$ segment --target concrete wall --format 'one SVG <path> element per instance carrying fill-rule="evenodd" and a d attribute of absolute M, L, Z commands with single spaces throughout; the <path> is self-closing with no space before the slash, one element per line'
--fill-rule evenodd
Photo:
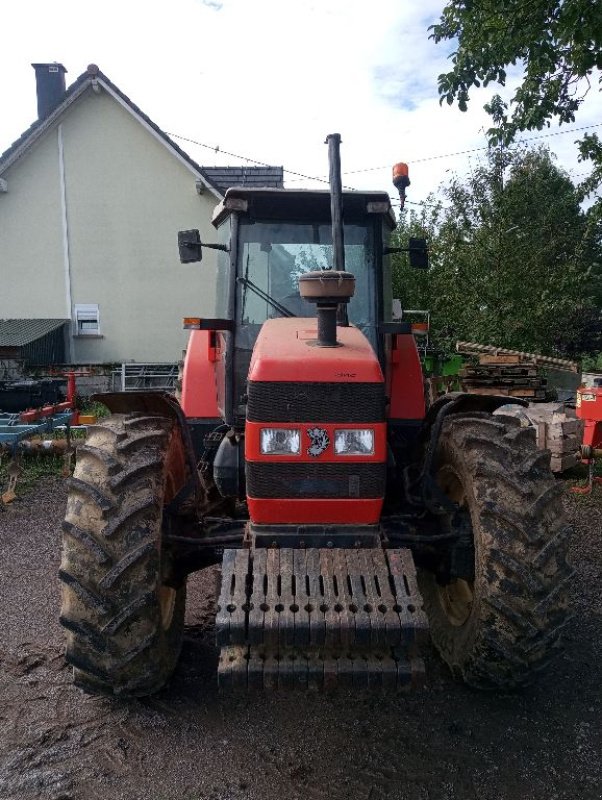
<path fill-rule="evenodd" d="M 0 294 L 0 317 L 66 317 L 67 293 L 65 278 L 66 244 L 68 248 L 72 317 L 75 304 L 98 304 L 100 313 L 100 337 L 71 336 L 72 363 L 101 363 L 131 361 L 178 361 L 188 338 L 181 325 L 183 315 L 213 315 L 216 253 L 205 250 L 203 263 L 183 266 L 178 262 L 177 230 L 198 227 L 204 240 L 215 241 L 216 233 L 209 221 L 218 199 L 208 191 L 199 197 L 195 188 L 196 175 L 110 94 L 88 92 L 67 111 L 60 122 L 64 169 L 65 225 L 61 216 L 61 184 L 58 166 L 58 129 L 50 130 L 38 145 L 10 169 L 8 194 L 0 195 L 0 274 L 9 274 L 9 292 Z"/>

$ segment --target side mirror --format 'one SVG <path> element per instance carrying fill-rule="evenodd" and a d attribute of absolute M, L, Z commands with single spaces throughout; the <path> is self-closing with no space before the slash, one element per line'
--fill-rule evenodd
<path fill-rule="evenodd" d="M 411 238 L 409 240 L 409 261 L 411 267 L 421 269 L 429 269 L 429 261 L 427 244 L 426 239 L 420 238 Z"/>
<path fill-rule="evenodd" d="M 188 263 L 197 262 L 202 260 L 202 248 L 199 230 L 195 229 L 192 230 L 178 231 L 178 245 L 180 262 L 184 264 Z"/>

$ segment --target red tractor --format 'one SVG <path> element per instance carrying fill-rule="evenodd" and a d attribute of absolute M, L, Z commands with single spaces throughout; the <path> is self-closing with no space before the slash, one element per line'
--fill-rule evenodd
<path fill-rule="evenodd" d="M 220 244 L 201 245 L 198 230 L 179 233 L 181 261 L 200 261 L 203 246 L 217 248 L 217 318 L 185 320 L 191 331 L 179 398 L 153 393 L 99 395 L 113 415 L 90 427 L 69 487 L 60 575 L 64 587 L 61 620 L 67 635 L 66 655 L 79 686 L 92 692 L 142 696 L 160 689 L 175 668 L 183 635 L 187 575 L 221 561 L 222 579 L 216 619 L 220 685 L 247 687 L 406 687 L 419 685 L 425 676 L 420 650 L 427 633 L 453 672 L 475 687 L 510 687 L 527 684 L 554 655 L 567 617 L 567 527 L 562 512 L 561 491 L 549 471 L 549 454 L 536 450 L 534 432 L 514 418 L 492 413 L 508 399 L 451 392 L 426 407 L 420 359 L 409 323 L 393 321 L 389 237 L 396 225 L 389 197 L 383 192 L 341 192 L 339 134 L 329 136 L 331 192 L 231 188 L 213 216 Z M 412 240 L 408 251 L 415 266 L 426 266 L 424 241 Z M 410 180 L 399 168 L 395 177 L 402 196 Z"/>

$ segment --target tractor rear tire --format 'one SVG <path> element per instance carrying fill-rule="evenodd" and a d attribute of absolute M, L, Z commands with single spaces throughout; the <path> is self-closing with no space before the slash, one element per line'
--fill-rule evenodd
<path fill-rule="evenodd" d="M 434 644 L 455 675 L 476 688 L 515 688 L 530 684 L 558 651 L 562 632 L 569 618 L 567 591 L 572 572 L 566 558 L 570 529 L 565 520 L 562 504 L 562 487 L 556 484 L 549 467 L 550 453 L 536 448 L 534 428 L 524 427 L 513 417 L 474 414 L 451 417 L 444 423 L 437 454 L 437 481 L 448 497 L 465 510 L 474 545 L 474 578 L 442 578 L 422 569 L 419 578 Z"/>
<path fill-rule="evenodd" d="M 185 472 L 184 452 L 179 432 L 173 422 L 167 418 L 137 414 L 116 414 L 89 428 L 86 444 L 78 449 L 76 468 L 69 489 L 63 539 L 62 561 L 59 575 L 63 585 L 60 621 L 66 630 L 66 659 L 73 666 L 75 684 L 91 693 L 143 696 L 160 690 L 175 668 L 182 642 L 186 588 L 185 582 L 172 576 L 170 552 L 162 545 L 162 510 L 181 487 Z"/>

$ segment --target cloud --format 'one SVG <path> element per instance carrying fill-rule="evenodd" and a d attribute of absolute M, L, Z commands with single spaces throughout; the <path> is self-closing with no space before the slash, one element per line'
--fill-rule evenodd
<path fill-rule="evenodd" d="M 36 118 L 35 84 L 31 62 L 60 60 L 68 69 L 71 82 L 93 61 L 163 129 L 222 149 L 218 151 L 182 143 L 193 158 L 208 165 L 246 163 L 223 154 L 225 150 L 312 176 L 327 176 L 326 133 L 341 132 L 344 182 L 359 189 L 390 189 L 391 164 L 408 159 L 413 183 L 407 196 L 413 201 L 421 200 L 447 176 L 446 170 L 466 171 L 470 166 L 467 155 L 435 160 L 433 156 L 485 146 L 483 131 L 491 124 L 481 108 L 493 88 L 472 93 L 469 111 L 464 115 L 454 107 L 438 106 L 437 75 L 449 68 L 448 48 L 429 41 L 427 27 L 438 19 L 444 0 L 370 0 L 288 0 L 179 0 L 176 11 L 162 0 L 104 0 L 102 11 L 82 12 L 79 0 L 62 0 L 60 16 L 46 0 L 7 4 L 2 20 L 10 34 L 0 51 L 2 119 L 0 123 L 0 151 L 9 145 Z M 577 118 L 577 125 L 597 124 L 602 110 L 600 95 L 592 90 Z M 549 140 L 554 146 L 563 144 L 563 165 L 572 167 L 569 153 L 578 134 Z M 289 186 L 322 185 L 288 173 L 284 177 Z"/>

